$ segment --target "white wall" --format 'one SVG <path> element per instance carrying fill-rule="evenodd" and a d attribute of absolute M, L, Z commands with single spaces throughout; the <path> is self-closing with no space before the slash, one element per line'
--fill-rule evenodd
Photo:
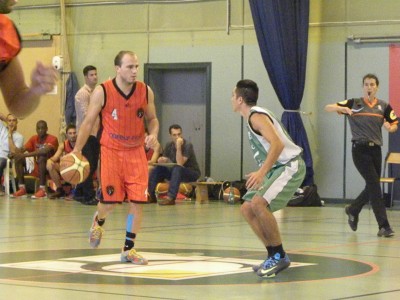
<path fill-rule="evenodd" d="M 211 96 L 211 170 L 210 177 L 219 180 L 231 180 L 238 179 L 240 174 L 239 166 L 240 162 L 240 117 L 232 112 L 230 101 L 231 92 L 236 83 L 240 78 L 236 74 L 240 74 L 241 52 L 240 47 L 213 46 L 215 47 L 195 46 L 197 47 L 155 47 L 150 50 L 151 63 L 200 62 L 212 62 L 211 87 L 212 89 Z"/>

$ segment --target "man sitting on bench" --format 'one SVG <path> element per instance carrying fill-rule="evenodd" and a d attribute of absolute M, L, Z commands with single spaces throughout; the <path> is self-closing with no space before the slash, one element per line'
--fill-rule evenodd
<path fill-rule="evenodd" d="M 156 187 L 159 182 L 163 182 L 165 179 L 169 180 L 169 187 L 167 196 L 159 201 L 159 205 L 175 205 L 176 196 L 177 196 L 181 182 L 192 182 L 197 180 L 200 176 L 200 171 L 192 144 L 184 139 L 182 135 L 182 130 L 181 126 L 177 124 L 172 124 L 169 129 L 171 140 L 165 147 L 162 156 L 158 159 L 157 163 L 176 163 L 176 165 L 166 166 L 157 165 L 152 171 L 149 177 L 149 193 L 152 200 L 156 200 L 155 191 Z"/>

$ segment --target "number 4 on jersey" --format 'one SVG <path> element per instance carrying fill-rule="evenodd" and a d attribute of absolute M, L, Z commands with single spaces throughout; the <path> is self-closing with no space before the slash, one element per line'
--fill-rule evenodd
<path fill-rule="evenodd" d="M 111 114 L 111 115 L 114 120 L 118 120 L 118 118 L 117 109 L 114 109 Z"/>

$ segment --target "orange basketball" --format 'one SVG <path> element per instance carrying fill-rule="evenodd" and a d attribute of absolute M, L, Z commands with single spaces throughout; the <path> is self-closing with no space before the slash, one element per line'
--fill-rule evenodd
<path fill-rule="evenodd" d="M 68 182 L 72 184 L 78 184 L 84 181 L 88 177 L 90 170 L 90 166 L 88 161 L 82 154 L 78 153 L 71 153 L 62 157 L 60 161 L 60 173 L 63 179 Z"/>
<path fill-rule="evenodd" d="M 233 187 L 229 187 L 225 189 L 223 193 L 223 198 L 226 203 L 233 204 L 237 203 L 240 201 L 241 197 L 240 191 L 237 188 Z"/>
<path fill-rule="evenodd" d="M 161 182 L 157 184 L 155 191 L 156 195 L 161 194 L 165 194 L 167 193 L 169 188 L 169 184 L 164 182 Z"/>
<path fill-rule="evenodd" d="M 157 184 L 155 191 L 156 195 L 165 194 L 167 194 L 169 187 L 169 183 L 165 182 L 161 182 Z M 188 183 L 181 183 L 179 187 L 179 193 L 185 195 L 185 196 L 189 196 L 192 191 L 192 185 L 191 185 Z"/>
<path fill-rule="evenodd" d="M 181 183 L 179 187 L 179 193 L 180 193 L 184 195 L 189 196 L 191 193 L 193 189 L 192 185 L 188 183 Z"/>

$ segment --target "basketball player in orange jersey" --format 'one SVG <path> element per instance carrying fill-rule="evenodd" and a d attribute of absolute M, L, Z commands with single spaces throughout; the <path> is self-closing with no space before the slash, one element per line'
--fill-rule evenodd
<path fill-rule="evenodd" d="M 11 12 L 13 7 L 17 1 L 15 0 L 0 0 L 0 88 L 9 111 L 18 118 L 22 118 L 33 112 L 38 105 L 40 100 L 40 96 L 52 91 L 57 79 L 57 71 L 51 66 L 45 66 L 39 61 L 31 74 L 31 84 L 29 88 L 25 81 L 22 66 L 17 56 L 21 50 L 21 38 L 16 28 L 11 20 L 5 15 Z"/>
<path fill-rule="evenodd" d="M 100 138 L 101 150 L 100 162 L 102 199 L 100 199 L 89 234 L 89 241 L 92 248 L 98 248 L 104 231 L 102 227 L 106 218 L 112 211 L 117 204 L 123 202 L 125 198 L 129 201 L 129 210 L 126 223 L 126 239 L 121 255 L 121 261 L 142 265 L 147 264 L 147 260 L 135 251 L 134 246 L 135 240 L 140 228 L 142 217 L 142 204 L 146 203 L 147 199 L 148 171 L 147 161 L 143 145 L 153 148 L 158 144 L 157 140 L 159 128 L 159 124 L 156 114 L 153 91 L 144 83 L 136 80 L 139 66 L 137 55 L 130 51 L 120 51 L 114 59 L 116 77 L 103 83 L 93 91 L 86 116 L 80 128 L 76 144 L 73 152 L 81 152 L 82 148 L 86 142 L 98 115 L 101 113 L 101 125 L 102 129 Z M 149 133 L 145 138 L 145 122 L 146 120 Z"/>

